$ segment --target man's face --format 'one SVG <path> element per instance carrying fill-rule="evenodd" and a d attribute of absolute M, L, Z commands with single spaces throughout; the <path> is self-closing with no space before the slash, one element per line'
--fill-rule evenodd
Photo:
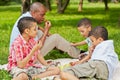
<path fill-rule="evenodd" d="M 38 24 L 39 24 L 44 21 L 46 12 L 47 11 L 43 8 L 41 8 L 37 11 L 32 13 L 33 18 L 35 18 L 37 20 Z"/>

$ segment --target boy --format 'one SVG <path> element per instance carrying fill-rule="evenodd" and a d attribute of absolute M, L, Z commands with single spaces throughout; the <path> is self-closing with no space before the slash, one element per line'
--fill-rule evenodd
<path fill-rule="evenodd" d="M 47 76 L 52 75 L 55 73 L 56 75 L 56 71 L 54 71 L 55 70 L 58 68 L 48 68 L 48 70 L 53 70 L 54 72 L 53 74 L 51 71 L 51 74 L 45 73 L 40 73 L 43 72 L 42 69 L 42 65 L 38 64 L 35 64 L 35 63 L 37 60 L 42 64 L 46 66 L 48 65 L 47 62 L 46 62 L 41 54 L 37 54 L 40 53 L 39 49 L 41 49 L 41 48 L 44 43 L 44 41 L 51 25 L 49 22 L 46 22 L 45 26 L 46 24 L 44 35 L 43 34 L 42 39 L 37 42 L 33 39 L 36 37 L 38 29 L 36 20 L 34 18 L 30 17 L 24 17 L 23 19 L 22 17 L 18 23 L 18 26 L 17 26 L 20 32 L 20 36 L 19 34 L 17 38 L 16 38 L 11 46 L 10 51 L 10 55 L 8 59 L 9 63 L 8 61 L 8 70 L 13 77 L 13 80 L 24 80 L 40 78 Z"/>
<path fill-rule="evenodd" d="M 89 35 L 89 34 L 91 30 L 92 26 L 91 22 L 88 18 L 84 18 L 79 21 L 77 26 L 79 27 L 77 28 L 81 35 L 86 38 L 86 40 L 76 43 L 72 43 L 71 45 L 75 46 L 79 46 L 83 45 L 88 44 L 88 46 L 91 46 L 91 42 L 89 38 L 88 39 Z"/>
<path fill-rule="evenodd" d="M 89 34 L 92 28 L 92 26 L 91 22 L 88 18 L 84 18 L 79 21 L 77 27 L 78 25 L 78 30 L 82 36 L 86 38 L 86 39 L 80 42 L 75 43 L 71 43 L 72 46 L 79 46 L 83 45 L 88 44 L 88 48 L 89 47 L 93 44 L 92 43 L 89 37 Z M 87 52 L 82 52 L 81 50 L 81 53 L 84 53 L 79 55 L 79 60 L 81 60 L 89 53 Z M 79 64 L 79 61 L 75 62 L 72 62 L 71 65 Z M 87 60 L 86 59 L 86 61 L 87 61 Z"/>
<path fill-rule="evenodd" d="M 88 79 L 94 80 L 92 79 L 103 80 L 111 80 L 112 78 L 113 72 L 115 69 L 118 62 L 118 57 L 114 50 L 113 42 L 112 40 L 108 40 L 108 33 L 106 28 L 99 26 L 95 28 L 91 31 L 90 36 L 90 38 L 92 42 L 92 45 L 94 45 L 94 50 L 92 49 L 89 50 L 89 53 L 92 53 L 91 58 L 89 61 L 82 64 L 78 64 L 72 67 L 65 70 L 65 72 L 61 72 L 61 79 L 69 80 L 73 79 L 71 80 L 87 79 L 90 78 Z"/>

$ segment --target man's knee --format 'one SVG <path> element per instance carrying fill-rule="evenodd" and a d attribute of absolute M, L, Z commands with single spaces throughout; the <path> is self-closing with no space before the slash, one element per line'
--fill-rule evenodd
<path fill-rule="evenodd" d="M 52 34 L 51 36 L 55 38 L 59 38 L 62 37 L 58 34 Z"/>

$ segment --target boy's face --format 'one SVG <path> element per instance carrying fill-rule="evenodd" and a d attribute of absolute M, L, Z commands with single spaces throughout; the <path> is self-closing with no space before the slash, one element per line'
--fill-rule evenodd
<path fill-rule="evenodd" d="M 91 42 L 92 40 L 92 45 L 96 46 L 104 40 L 101 38 L 101 37 L 97 39 L 93 36 L 90 36 Z"/>
<path fill-rule="evenodd" d="M 78 30 L 82 36 L 86 38 L 87 37 L 88 37 L 90 30 L 91 32 L 91 27 L 87 26 L 89 27 L 81 26 L 77 28 L 79 29 Z"/>
<path fill-rule="evenodd" d="M 38 28 L 37 23 L 33 22 L 34 23 L 31 23 L 32 28 L 31 26 L 28 30 L 28 34 L 30 38 L 35 38 L 37 34 L 38 30 Z"/>

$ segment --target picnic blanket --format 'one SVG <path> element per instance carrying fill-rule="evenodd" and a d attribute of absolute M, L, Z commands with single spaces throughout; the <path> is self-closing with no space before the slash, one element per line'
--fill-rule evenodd
<path fill-rule="evenodd" d="M 68 64 L 69 62 L 73 62 L 79 60 L 77 59 L 73 59 L 67 58 L 63 58 L 61 59 L 51 60 L 54 62 L 60 62 L 59 66 L 61 66 Z M 120 61 L 117 66 L 116 64 L 117 68 L 114 72 L 113 77 L 113 79 L 111 80 L 120 80 Z M 48 76 L 50 77 L 46 77 L 39 80 L 53 80 L 54 76 Z M 7 64 L 3 64 L 5 65 L 0 65 L 0 69 L 8 70 L 7 69 Z M 63 66 L 65 67 L 67 66 Z M 55 76 L 56 76 L 56 75 L 55 74 Z"/>

